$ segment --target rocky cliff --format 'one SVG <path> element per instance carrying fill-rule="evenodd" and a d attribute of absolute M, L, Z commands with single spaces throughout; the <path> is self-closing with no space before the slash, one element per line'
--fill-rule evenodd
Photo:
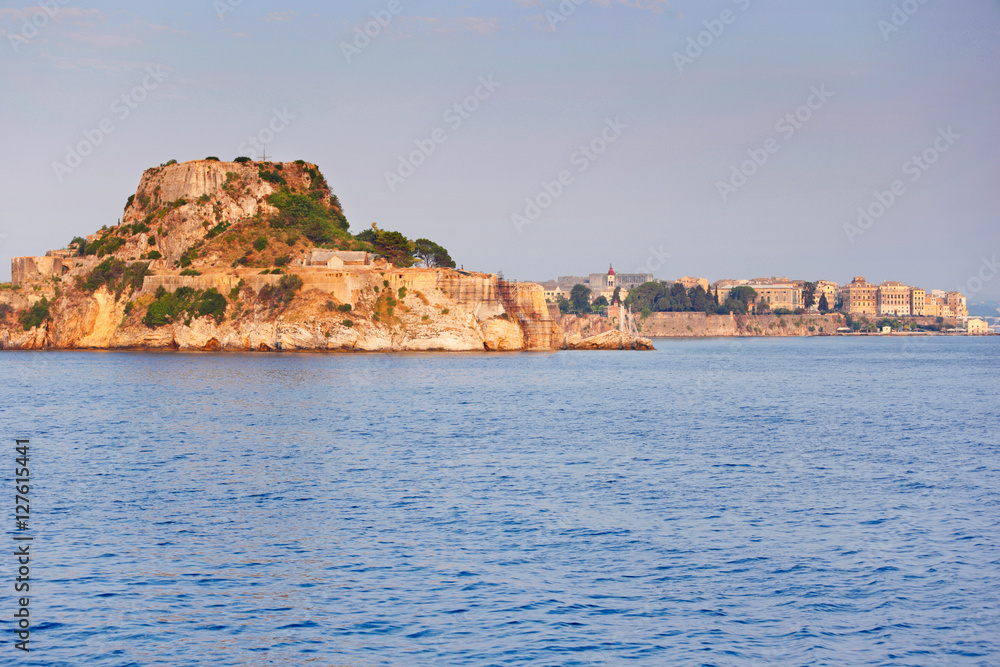
<path fill-rule="evenodd" d="M 89 349 L 450 351 L 556 349 L 562 344 L 558 327 L 548 313 L 540 285 L 505 283 L 493 275 L 439 268 L 398 268 L 386 261 L 367 261 L 372 247 L 348 234 L 343 211 L 319 170 L 312 163 L 231 163 L 203 160 L 148 169 L 127 204 L 120 224 L 76 241 L 69 249 L 50 251 L 45 258 L 18 258 L 14 284 L 0 288 L 0 349 Z M 341 254 L 325 264 L 311 265 L 317 247 Z"/>

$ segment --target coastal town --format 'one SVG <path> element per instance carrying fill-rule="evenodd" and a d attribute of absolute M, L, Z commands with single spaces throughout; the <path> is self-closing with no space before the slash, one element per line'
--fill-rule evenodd
<path fill-rule="evenodd" d="M 864 276 L 857 276 L 844 285 L 828 280 L 809 281 L 778 277 L 746 279 L 722 279 L 711 283 L 704 278 L 686 276 L 675 280 L 658 280 L 650 273 L 619 273 L 611 266 L 608 271 L 581 276 L 564 276 L 541 283 L 547 303 L 553 311 L 574 312 L 574 288 L 588 298 L 592 311 L 611 317 L 615 316 L 617 304 L 632 305 L 637 301 L 629 298 L 633 293 L 657 285 L 667 293 L 681 293 L 687 296 L 691 306 L 666 308 L 661 310 L 724 312 L 724 304 L 736 302 L 744 304 L 743 314 L 759 315 L 776 314 L 815 314 L 838 313 L 848 316 L 852 325 L 840 332 L 870 330 L 873 326 L 882 333 L 887 325 L 890 331 L 914 330 L 918 329 L 980 335 L 997 332 L 986 319 L 969 316 L 966 296 L 959 291 L 930 290 L 893 281 L 869 283 Z M 703 308 L 696 308 L 695 298 L 700 294 L 705 297 Z M 876 327 L 880 320 L 885 325 Z M 655 310 L 649 307 L 647 315 Z"/>

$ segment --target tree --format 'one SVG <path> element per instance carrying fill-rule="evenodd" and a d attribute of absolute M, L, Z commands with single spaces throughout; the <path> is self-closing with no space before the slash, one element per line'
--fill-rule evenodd
<path fill-rule="evenodd" d="M 69 248 L 75 249 L 78 256 L 85 256 L 86 252 L 87 242 L 85 238 L 81 237 L 74 237 L 70 243 Z"/>
<path fill-rule="evenodd" d="M 729 297 L 719 308 L 717 311 L 720 314 L 732 313 L 744 315 L 748 313 L 748 304 L 743 301 Z"/>
<path fill-rule="evenodd" d="M 655 281 L 651 281 L 638 286 L 630 290 L 629 294 L 625 301 L 625 305 L 636 311 L 641 311 L 645 309 L 652 311 L 654 304 L 666 294 L 666 292 L 662 284 Z"/>
<path fill-rule="evenodd" d="M 692 288 L 688 292 L 688 296 L 690 300 L 693 311 L 700 311 L 709 312 L 709 310 L 714 310 L 714 305 L 709 295 L 700 284 Z"/>
<path fill-rule="evenodd" d="M 366 229 L 356 235 L 354 239 L 374 245 L 377 240 L 377 233 L 374 229 Z"/>
<path fill-rule="evenodd" d="M 621 299 L 620 295 L 621 291 L 621 287 L 616 285 L 612 298 L 611 303 L 614 304 L 621 305 Z"/>
<path fill-rule="evenodd" d="M 803 301 L 804 307 L 808 309 L 816 303 L 815 293 L 818 283 L 816 282 L 806 282 L 803 288 Z"/>
<path fill-rule="evenodd" d="M 427 268 L 442 267 L 446 267 L 455 268 L 456 264 L 446 249 L 436 243 L 424 238 L 414 241 L 414 254 Z"/>
<path fill-rule="evenodd" d="M 657 307 L 659 311 L 674 311 L 683 312 L 690 311 L 692 307 L 691 299 L 683 284 L 679 282 L 674 282 L 670 288 L 670 302 Z"/>
<path fill-rule="evenodd" d="M 561 314 L 567 314 L 571 312 L 572 308 L 570 301 L 562 294 L 557 297 L 557 304 L 559 308 Z"/>
<path fill-rule="evenodd" d="M 589 288 L 581 284 L 577 284 L 572 289 L 570 295 L 570 302 L 572 311 L 579 315 L 589 313 L 590 311 L 590 298 L 592 293 Z"/>
<path fill-rule="evenodd" d="M 383 231 L 379 230 L 374 245 L 376 252 L 387 259 L 394 265 L 400 267 L 409 267 L 413 265 L 412 244 L 403 234 L 393 231 Z"/>
<path fill-rule="evenodd" d="M 747 308 L 748 311 L 750 306 L 756 302 L 757 296 L 757 292 L 751 287 L 744 284 L 733 289 L 730 294 L 730 298 L 736 301 L 742 302 Z"/>
<path fill-rule="evenodd" d="M 825 313 L 829 311 L 829 304 L 825 293 L 821 295 L 818 306 L 819 311 Z"/>
<path fill-rule="evenodd" d="M 609 306 L 608 300 L 604 295 L 597 297 L 591 305 L 592 312 L 600 312 L 605 308 Z"/>

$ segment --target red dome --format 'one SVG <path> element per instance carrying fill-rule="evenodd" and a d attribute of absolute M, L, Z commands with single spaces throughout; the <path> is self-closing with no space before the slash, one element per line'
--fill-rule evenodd
<path fill-rule="evenodd" d="M 609 276 L 614 276 L 615 274 L 615 272 L 612 265 L 608 273 Z"/>

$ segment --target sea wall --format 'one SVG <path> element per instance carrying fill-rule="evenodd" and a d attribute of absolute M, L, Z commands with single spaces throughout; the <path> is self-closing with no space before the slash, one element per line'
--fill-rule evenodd
<path fill-rule="evenodd" d="M 725 337 L 748 336 L 805 336 L 834 334 L 837 328 L 843 326 L 843 318 L 839 315 L 806 314 L 802 315 L 767 315 L 753 316 L 723 315 L 689 312 L 663 312 L 650 314 L 647 318 L 638 317 L 637 321 L 642 335 L 649 338 L 668 337 Z M 566 315 L 559 320 L 560 327 L 567 338 L 574 336 L 588 337 L 613 329 L 617 326 L 612 320 L 595 315 L 582 316 Z"/>

